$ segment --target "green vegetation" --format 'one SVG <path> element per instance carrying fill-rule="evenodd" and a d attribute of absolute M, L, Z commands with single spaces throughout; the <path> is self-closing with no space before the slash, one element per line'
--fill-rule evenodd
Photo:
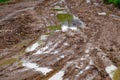
<path fill-rule="evenodd" d="M 26 54 L 25 50 L 21 50 L 18 56 L 18 57 L 22 55 Z"/>
<path fill-rule="evenodd" d="M 113 0 L 114 5 L 120 7 L 120 0 Z"/>
<path fill-rule="evenodd" d="M 48 26 L 48 29 L 52 31 L 59 30 L 61 30 L 61 25 L 56 25 L 54 26 Z"/>
<path fill-rule="evenodd" d="M 0 62 L 0 66 L 4 66 L 10 64 L 11 64 L 17 61 L 17 59 L 15 58 L 11 58 Z"/>
<path fill-rule="evenodd" d="M 44 42 L 40 40 L 36 41 L 39 43 L 37 44 L 42 44 Z"/>
<path fill-rule="evenodd" d="M 112 3 L 113 0 L 104 0 L 105 3 Z"/>
<path fill-rule="evenodd" d="M 120 68 L 118 68 L 115 72 L 113 78 L 113 80 L 120 80 Z"/>
<path fill-rule="evenodd" d="M 0 3 L 6 2 L 10 0 L 0 0 Z"/>
<path fill-rule="evenodd" d="M 105 3 L 111 4 L 111 3 L 118 7 L 120 7 L 120 0 L 104 0 Z"/>
<path fill-rule="evenodd" d="M 64 22 L 68 21 L 69 22 L 73 20 L 73 15 L 71 14 L 57 14 L 57 19 L 62 22 L 64 23 Z"/>
<path fill-rule="evenodd" d="M 46 32 L 45 35 L 51 35 L 53 33 L 49 32 Z"/>
<path fill-rule="evenodd" d="M 16 44 L 16 46 L 21 47 L 25 46 L 25 43 L 21 43 L 23 42 Z"/>

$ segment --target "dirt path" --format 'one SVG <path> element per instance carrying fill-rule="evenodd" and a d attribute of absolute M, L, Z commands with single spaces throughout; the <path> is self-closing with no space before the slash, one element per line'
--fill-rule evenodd
<path fill-rule="evenodd" d="M 25 8 L 21 10 L 14 11 L 14 13 L 8 15 L 8 16 L 1 18 L 2 20 L 0 24 L 2 28 L 1 30 L 14 30 L 11 32 L 5 32 L 0 34 L 0 72 L 0 80 L 114 80 L 113 76 L 115 72 L 120 66 L 120 55 L 119 57 L 120 51 L 120 14 L 120 10 L 110 5 L 106 5 L 102 3 L 102 0 L 90 0 L 90 2 L 87 0 L 44 0 L 32 8 L 34 9 Z M 65 13 L 73 15 L 73 23 L 60 23 L 56 16 L 56 15 L 61 13 L 61 14 Z M 58 27 L 58 25 L 61 25 L 61 29 L 57 28 L 57 30 L 51 26 Z M 78 21 L 74 24 L 75 19 Z M 58 9 L 64 9 L 62 11 Z"/>

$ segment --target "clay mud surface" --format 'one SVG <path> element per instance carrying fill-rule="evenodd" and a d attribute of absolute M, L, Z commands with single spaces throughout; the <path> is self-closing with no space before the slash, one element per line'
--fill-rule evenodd
<path fill-rule="evenodd" d="M 0 5 L 0 80 L 116 80 L 120 80 L 120 77 L 116 79 L 114 77 L 115 71 L 120 68 L 120 9 L 115 7 L 112 5 L 108 5 L 104 4 L 102 0 L 27 0 L 15 1 L 9 3 Z M 63 23 L 58 20 L 57 15 L 62 13 L 71 14 L 74 18 L 71 23 L 67 22 Z M 120 75 L 118 72 L 118 77 Z"/>

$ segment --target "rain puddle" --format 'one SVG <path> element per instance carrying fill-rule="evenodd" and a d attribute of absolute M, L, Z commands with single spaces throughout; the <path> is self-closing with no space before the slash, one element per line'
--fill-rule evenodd
<path fill-rule="evenodd" d="M 75 30 L 75 31 L 79 29 L 77 28 L 85 28 L 85 26 L 86 26 L 84 22 L 82 22 L 79 18 L 74 15 L 70 13 L 69 8 L 66 6 L 63 7 L 62 4 L 65 4 L 65 2 L 66 1 L 62 0 L 56 5 L 55 6 L 53 9 L 55 12 L 56 10 L 56 18 L 60 21 L 61 25 L 51 26 L 48 28 L 51 30 L 63 30 L 61 31 L 65 32 L 69 30 Z"/>
<path fill-rule="evenodd" d="M 92 43 L 87 43 L 85 51 L 85 53 L 89 53 L 93 48 L 93 47 Z"/>
<path fill-rule="evenodd" d="M 32 45 L 28 47 L 27 46 L 26 52 L 34 51 L 39 45 L 39 43 L 37 42 Z"/>
<path fill-rule="evenodd" d="M 57 14 L 57 16 L 56 16 L 59 21 L 60 21 L 62 25 L 61 28 L 63 32 L 65 32 L 69 30 L 72 30 L 77 31 L 78 29 L 78 27 L 84 28 L 85 26 L 85 24 L 80 20 L 78 20 L 80 19 L 71 14 L 67 13 L 59 13 L 61 14 Z"/>
<path fill-rule="evenodd" d="M 36 48 L 40 46 L 40 45 L 44 43 L 45 40 L 46 42 L 48 35 L 41 35 L 37 41 L 33 44 L 27 47 L 25 51 L 28 52 L 30 52 L 36 50 Z"/>
<path fill-rule="evenodd" d="M 44 51 L 48 49 L 52 43 L 53 42 L 48 42 L 48 44 L 36 52 L 35 54 L 40 54 L 44 53 Z"/>
<path fill-rule="evenodd" d="M 91 62 L 90 60 L 89 65 L 86 66 L 85 69 L 82 70 L 75 76 L 78 77 L 83 73 L 91 68 Z"/>
<path fill-rule="evenodd" d="M 91 0 L 86 0 L 86 3 L 91 3 Z"/>
<path fill-rule="evenodd" d="M 117 67 L 113 65 L 109 65 L 111 66 L 107 66 L 105 69 L 106 71 L 109 75 L 112 80 L 114 80 L 113 77 L 114 73 L 117 69 Z"/>
<path fill-rule="evenodd" d="M 42 73 L 44 75 L 45 75 L 51 71 L 53 70 L 46 67 L 40 67 L 35 63 L 27 62 L 23 62 L 22 65 L 28 69 L 33 69 L 35 71 Z"/>
<path fill-rule="evenodd" d="M 98 15 L 102 16 L 106 16 L 108 14 L 105 12 L 99 12 Z"/>
<path fill-rule="evenodd" d="M 55 74 L 55 75 L 48 79 L 49 80 L 63 80 L 64 72 L 65 71 L 59 71 L 59 72 Z"/>

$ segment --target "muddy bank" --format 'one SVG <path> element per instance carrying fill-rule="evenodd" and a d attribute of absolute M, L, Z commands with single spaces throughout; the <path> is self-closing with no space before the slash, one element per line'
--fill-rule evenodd
<path fill-rule="evenodd" d="M 117 77 L 114 74 L 120 66 L 120 55 L 119 57 L 120 51 L 120 14 L 119 16 L 120 10 L 111 5 L 107 5 L 103 4 L 102 0 L 96 0 L 98 1 L 93 0 L 86 2 L 86 0 L 59 0 L 61 1 L 55 0 L 44 0 L 35 5 L 33 9 L 18 12 L 17 14 L 13 15 L 5 20 L 1 20 L 0 24 L 2 32 L 0 35 L 0 80 L 113 80 Z M 3 30 L 6 30 L 3 34 Z M 119 73 L 118 75 L 118 80 L 119 80 Z"/>

